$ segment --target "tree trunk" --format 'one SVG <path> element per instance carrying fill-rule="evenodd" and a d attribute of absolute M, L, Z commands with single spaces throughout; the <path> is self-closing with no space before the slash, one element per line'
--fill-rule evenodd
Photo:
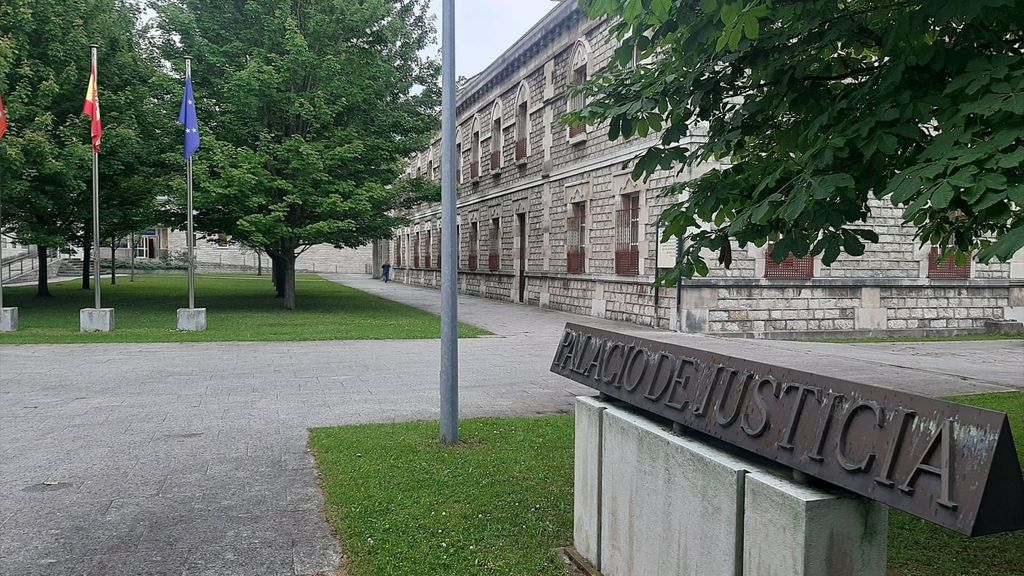
<path fill-rule="evenodd" d="M 296 272 L 295 268 L 297 257 L 293 253 L 285 255 L 282 259 L 282 267 L 284 271 L 283 277 L 284 307 L 288 310 L 295 310 L 296 306 Z"/>
<path fill-rule="evenodd" d="M 114 285 L 116 284 L 116 241 L 112 239 L 111 242 L 111 284 Z"/>
<path fill-rule="evenodd" d="M 86 234 L 83 248 L 82 281 L 82 290 L 90 290 L 91 256 L 91 240 L 88 234 Z"/>
<path fill-rule="evenodd" d="M 262 253 L 261 253 L 257 251 L 256 253 L 257 263 L 257 273 L 258 277 L 263 275 L 262 262 Z"/>
<path fill-rule="evenodd" d="M 48 286 L 48 269 L 47 265 L 48 253 L 47 248 L 43 246 L 37 246 L 38 268 L 37 297 L 50 297 L 51 295 Z"/>
<path fill-rule="evenodd" d="M 287 266 L 285 259 L 282 257 L 278 256 L 276 257 L 272 257 L 274 264 L 274 280 L 276 291 L 276 297 L 281 298 L 286 298 Z"/>
<path fill-rule="evenodd" d="M 136 252 L 135 241 L 135 234 L 133 231 L 130 236 L 130 241 L 129 245 L 130 251 L 130 263 L 131 267 L 130 276 L 130 282 L 134 282 L 135 272 L 135 256 Z"/>

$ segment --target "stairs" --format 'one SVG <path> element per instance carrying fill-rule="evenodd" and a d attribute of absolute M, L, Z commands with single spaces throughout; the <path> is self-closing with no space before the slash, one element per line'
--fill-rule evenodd
<path fill-rule="evenodd" d="M 59 270 L 57 275 L 62 277 L 81 276 L 83 272 L 83 261 L 80 259 L 70 259 L 61 261 Z"/>

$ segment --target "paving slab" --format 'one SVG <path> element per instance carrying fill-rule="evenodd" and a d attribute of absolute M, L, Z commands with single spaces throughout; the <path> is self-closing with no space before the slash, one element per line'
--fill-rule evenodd
<path fill-rule="evenodd" d="M 320 513 L 324 505 L 307 445 L 309 427 L 438 418 L 439 341 L 433 340 L 398 341 L 158 344 L 0 345 L 0 574 L 58 576 L 236 574 L 240 576 L 308 576 L 336 569 L 341 553 Z M 730 350 L 767 359 L 780 356 L 815 367 L 872 374 L 880 382 L 938 394 L 1024 389 L 1016 367 L 1024 347 L 1020 341 L 909 346 L 858 346 L 740 341 L 679 334 L 480 298 L 461 297 L 462 320 L 489 329 L 495 336 L 461 341 L 460 396 L 463 417 L 530 415 L 569 412 L 576 397 L 593 391 L 547 372 L 564 323 L 570 321 L 649 337 Z M 333 280 L 429 311 L 440 310 L 438 291 L 353 276 L 330 276 Z"/>

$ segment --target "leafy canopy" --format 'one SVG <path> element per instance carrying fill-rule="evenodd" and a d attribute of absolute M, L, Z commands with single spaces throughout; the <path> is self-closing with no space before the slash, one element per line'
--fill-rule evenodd
<path fill-rule="evenodd" d="M 664 213 L 665 237 L 688 237 L 683 259 L 666 281 L 708 272 L 701 250 L 717 251 L 721 264 L 731 264 L 731 245 L 776 243 L 773 258 L 820 253 L 828 265 L 843 252 L 858 257 L 879 236 L 864 226 L 872 199 L 886 199 L 902 209 L 907 223 L 917 228 L 919 241 L 962 253 L 976 251 L 980 261 L 1008 260 L 1024 243 L 1024 3 L 1017 0 L 732 0 L 578 0 L 591 17 L 620 17 L 612 32 L 623 42 L 610 69 L 583 88 L 590 104 L 570 122 L 607 123 L 612 140 L 659 133 L 661 141 L 638 160 L 633 177 L 649 177 L 656 172 L 719 160 L 726 165 L 668 191 L 686 198 Z M 635 51 L 641 64 L 630 65 Z"/>
<path fill-rule="evenodd" d="M 208 233 L 227 232 L 235 240 L 290 260 L 312 245 L 326 243 L 341 247 L 359 247 L 371 240 L 389 237 L 398 220 L 392 213 L 408 198 L 423 192 L 424 182 L 399 182 L 407 156 L 424 146 L 437 125 L 437 63 L 419 55 L 434 40 L 425 0 L 279 0 L 216 2 L 201 0 L 161 0 L 154 3 L 165 58 L 179 68 L 185 55 L 194 56 L 193 77 L 203 146 L 195 157 L 195 199 L 197 227 Z"/>

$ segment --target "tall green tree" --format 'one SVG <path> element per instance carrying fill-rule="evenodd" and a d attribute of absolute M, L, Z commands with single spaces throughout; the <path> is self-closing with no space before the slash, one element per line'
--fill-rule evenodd
<path fill-rule="evenodd" d="M 159 117 L 166 117 L 167 127 L 174 121 L 169 111 L 158 112 L 161 77 L 154 51 L 147 52 L 141 41 L 146 37 L 140 24 L 141 6 L 131 0 L 7 0 L 0 7 L 0 91 L 4 91 L 10 116 L 10 131 L 0 144 L 0 168 L 3 172 L 4 230 L 16 236 L 23 243 L 39 245 L 42 265 L 48 249 L 76 245 L 88 248 L 91 242 L 91 153 L 88 121 L 81 113 L 90 66 L 90 44 L 99 44 L 99 86 L 105 133 L 101 158 L 101 227 L 105 237 L 120 232 L 121 222 L 144 219 L 161 187 L 160 180 L 150 181 L 162 141 Z M 37 293 L 48 296 L 45 267 L 41 266 Z"/>
<path fill-rule="evenodd" d="M 1018 0 L 808 0 L 578 0 L 589 15 L 618 17 L 613 33 L 622 41 L 615 64 L 585 87 L 591 103 L 569 121 L 607 122 L 613 140 L 660 133 L 660 142 L 637 160 L 634 178 L 711 161 L 726 161 L 729 165 L 671 190 L 687 197 L 664 214 L 666 235 L 688 238 L 683 260 L 666 280 L 708 273 L 700 251 L 711 248 L 725 266 L 731 263 L 731 244 L 775 242 L 774 258 L 820 253 L 827 265 L 844 252 L 857 257 L 878 235 L 864 224 L 874 197 L 903 208 L 906 222 L 917 229 L 919 240 L 963 255 L 976 250 L 979 260 L 1008 260 L 1024 243 L 1024 3 Z M 630 65 L 635 52 L 641 64 Z"/>
<path fill-rule="evenodd" d="M 195 161 L 195 203 L 197 228 L 209 234 L 224 232 L 243 244 L 264 250 L 274 262 L 278 288 L 287 309 L 295 309 L 295 261 L 306 249 L 319 243 L 352 248 L 389 236 L 400 221 L 394 211 L 424 191 L 424 182 L 399 181 L 407 156 L 425 146 L 438 124 L 438 63 L 419 54 L 433 42 L 434 31 L 425 0 L 236 0 L 230 3 L 201 0 L 160 0 L 153 3 L 164 44 L 164 57 L 179 67 L 185 54 L 194 56 L 193 75 L 202 142 Z"/>

